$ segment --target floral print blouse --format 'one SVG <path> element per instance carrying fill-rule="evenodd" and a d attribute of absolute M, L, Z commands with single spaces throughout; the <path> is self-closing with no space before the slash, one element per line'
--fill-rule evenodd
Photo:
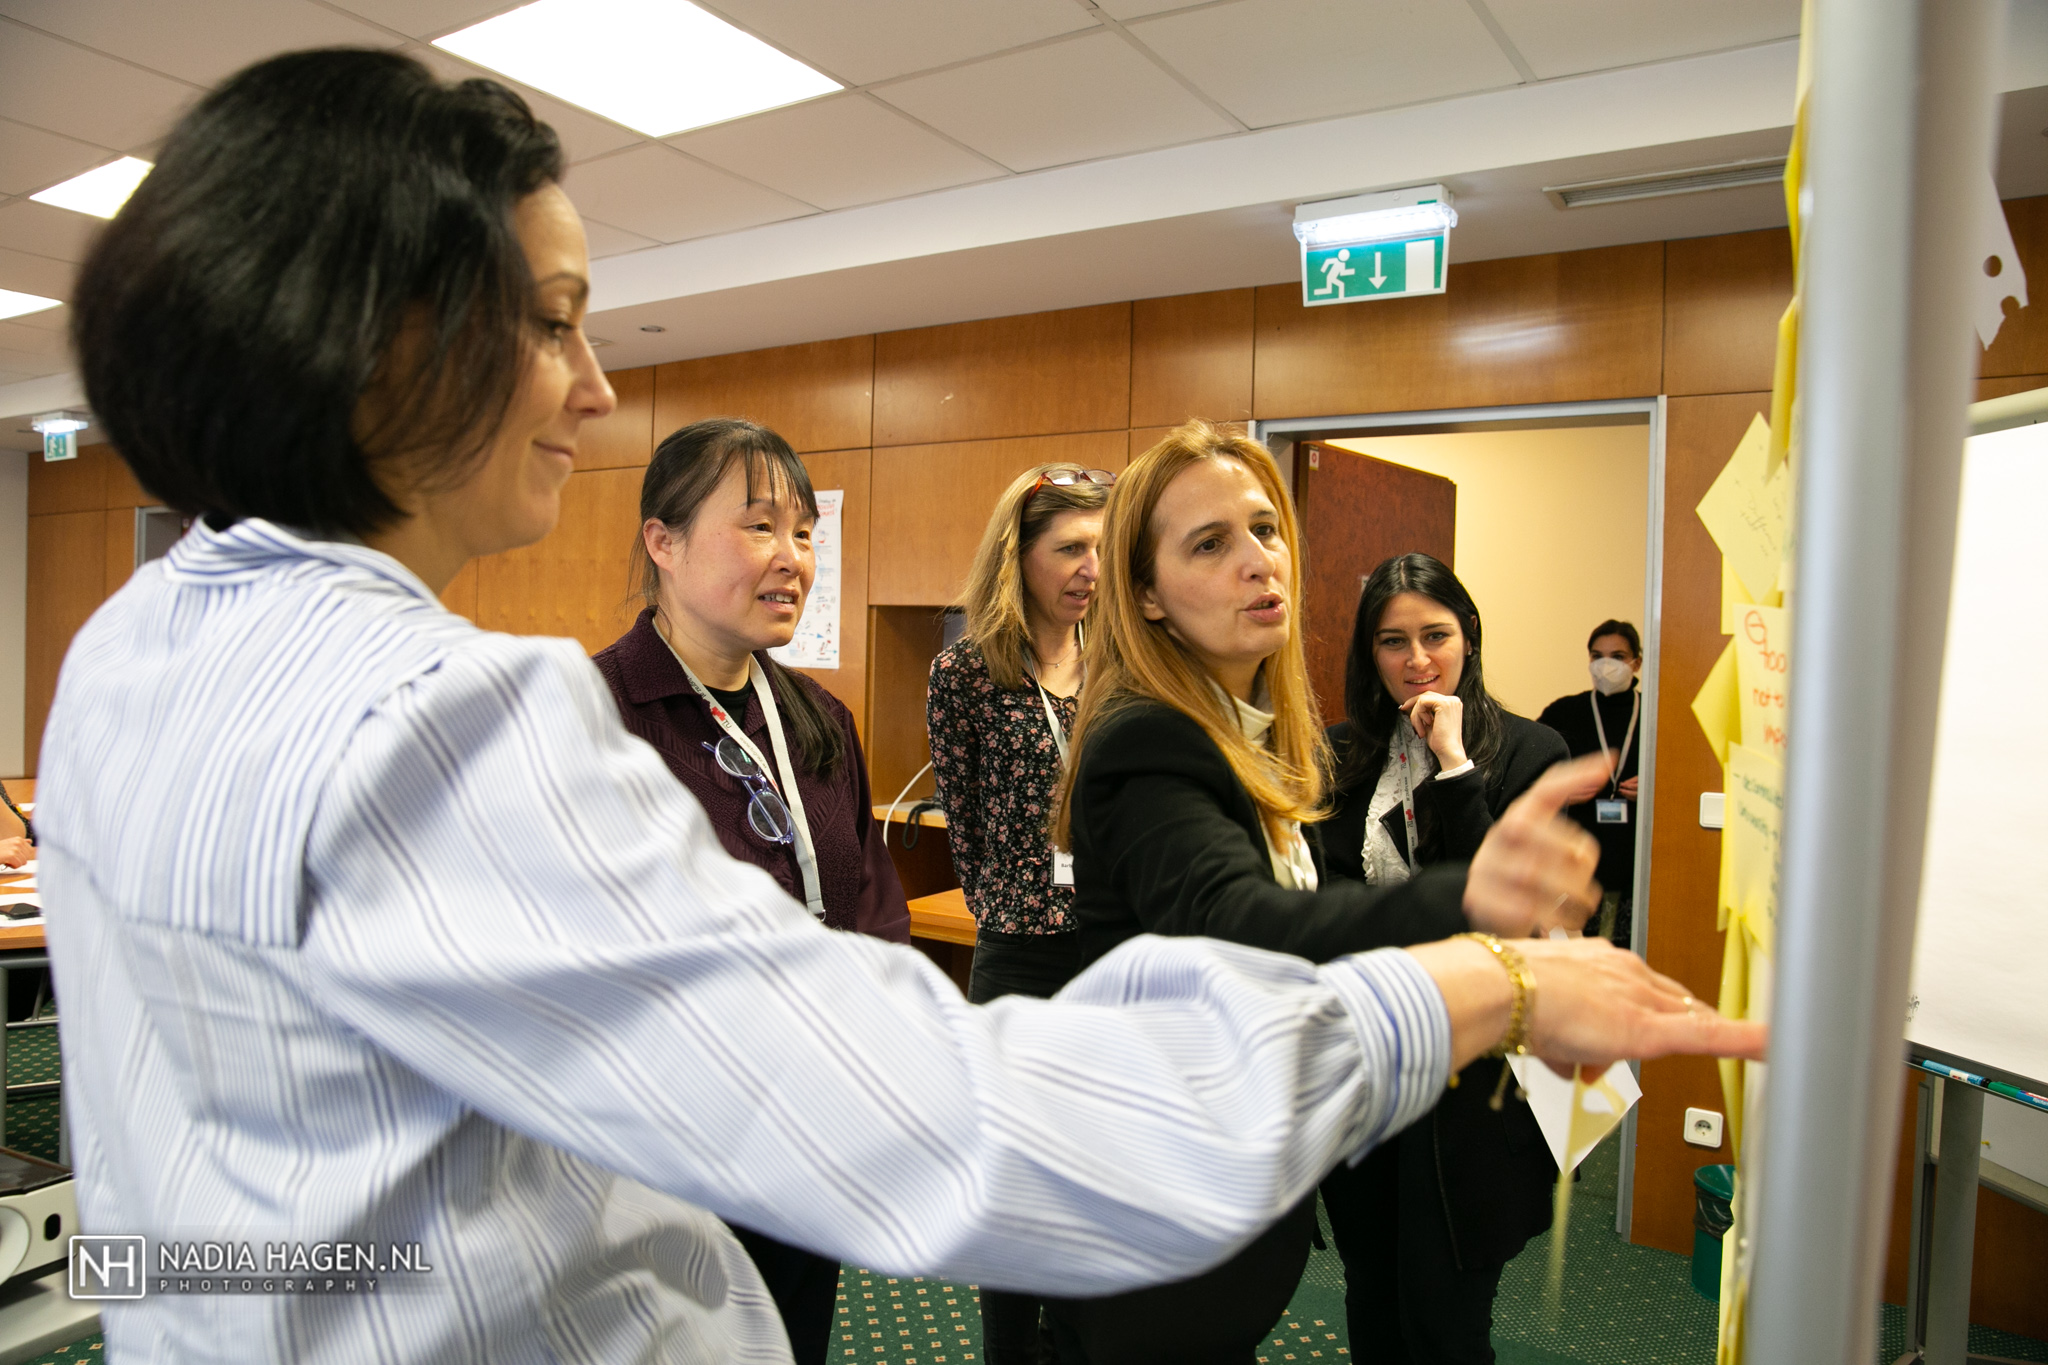
<path fill-rule="evenodd" d="M 1028 679 L 1021 689 L 997 688 L 975 643 L 964 639 L 940 653 L 931 667 L 926 720 L 940 804 L 945 811 L 952 857 L 970 911 L 983 929 L 1001 933 L 1036 934 L 1069 932 L 1075 929 L 1073 888 L 1054 886 L 1049 826 L 1060 776 L 1060 761 L 1037 689 Z M 1063 728 L 1070 734 L 1077 713 L 1077 698 L 1047 695 Z"/>

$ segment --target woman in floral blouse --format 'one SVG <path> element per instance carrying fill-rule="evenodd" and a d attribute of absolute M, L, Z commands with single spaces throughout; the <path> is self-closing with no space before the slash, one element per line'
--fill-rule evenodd
<path fill-rule="evenodd" d="M 954 866 L 978 928 L 968 997 L 977 1004 L 1011 993 L 1048 997 L 1080 970 L 1070 860 L 1051 849 L 1048 826 L 1081 684 L 1081 631 L 1097 578 L 1096 546 L 1113 474 L 1066 463 L 1028 469 L 1002 495 L 982 538 L 961 603 L 967 617 L 967 636 L 938 655 L 931 669 L 927 719 L 939 801 L 946 814 Z M 982 1291 L 986 1360 L 995 1365 L 1039 1359 L 1039 1305 L 1037 1297 Z"/>

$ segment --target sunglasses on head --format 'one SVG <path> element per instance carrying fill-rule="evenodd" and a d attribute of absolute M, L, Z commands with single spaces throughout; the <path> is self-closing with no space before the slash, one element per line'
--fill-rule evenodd
<path fill-rule="evenodd" d="M 1083 484 L 1092 484 L 1106 489 L 1114 486 L 1117 476 L 1114 472 L 1101 469 L 1072 471 L 1056 471 L 1040 475 L 1024 501 L 1027 505 L 1037 492 L 1049 485 L 1059 487 L 1070 487 Z"/>

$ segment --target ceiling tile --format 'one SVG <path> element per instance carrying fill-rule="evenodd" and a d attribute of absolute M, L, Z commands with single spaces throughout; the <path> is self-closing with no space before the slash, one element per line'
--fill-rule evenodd
<path fill-rule="evenodd" d="M 565 158 L 572 163 L 597 157 L 644 140 L 641 135 L 589 112 L 539 92 L 495 72 L 467 63 L 434 47 L 407 48 L 406 54 L 421 61 L 444 80 L 457 81 L 478 78 L 493 79 L 517 91 L 539 118 L 554 128 L 563 146 Z"/>
<path fill-rule="evenodd" d="M 45 256 L 31 254 L 0 247 L 0 288 L 68 301 L 76 269 L 74 264 Z M 36 314 L 10 320 L 17 322 L 29 322 L 47 315 Z"/>
<path fill-rule="evenodd" d="M 1797 35 L 1800 24 L 1801 0 L 1716 0 L 1708 5 L 1692 0 L 1487 0 L 1493 15 L 1537 76 L 1547 78 L 1765 42 Z"/>
<path fill-rule="evenodd" d="M 20 123 L 0 119 L 0 193 L 23 194 L 38 191 L 114 158 L 109 150 Z"/>
<path fill-rule="evenodd" d="M 859 0 L 703 0 L 703 4 L 832 76 L 851 84 L 866 84 L 1098 26 L 1086 9 L 1070 0 Z"/>
<path fill-rule="evenodd" d="M 672 242 L 809 214 L 811 207 L 694 161 L 664 146 L 651 145 L 573 167 L 564 187 L 581 210 L 594 219 L 661 242 Z"/>
<path fill-rule="evenodd" d="M 1241 0 L 1235 3 L 1132 24 L 1129 32 L 1248 125 L 1263 127 L 1392 106 L 1517 83 L 1519 74 L 1467 4 L 1444 0 Z"/>
<path fill-rule="evenodd" d="M 68 367 L 68 358 L 54 358 L 47 355 L 17 351 L 0 346 L 0 371 L 26 372 L 30 374 L 42 374 L 58 372 Z"/>
<path fill-rule="evenodd" d="M 35 373 L 6 370 L 0 370 L 0 384 L 8 384 L 44 376 L 39 373 Z"/>
<path fill-rule="evenodd" d="M 417 38 L 439 37 L 504 11 L 515 8 L 526 0 L 424 0 L 332 0 L 336 7 Z"/>
<path fill-rule="evenodd" d="M 1118 36 L 1107 32 L 1013 53 L 884 87 L 875 94 L 1010 168 L 1022 171 L 1144 150 L 1239 131 Z"/>
<path fill-rule="evenodd" d="M 661 244 L 654 240 L 589 218 L 583 219 L 590 259 L 596 259 L 621 254 Z"/>
<path fill-rule="evenodd" d="M 1004 171 L 867 96 L 851 93 L 768 112 L 669 139 L 672 146 L 821 208 L 833 209 L 903 197 L 1001 175 Z"/>
<path fill-rule="evenodd" d="M 70 353 L 68 337 L 65 333 L 20 325 L 18 320 L 0 321 L 0 347 L 10 351 L 39 356 L 68 364 Z"/>
<path fill-rule="evenodd" d="M 0 116 L 105 147 L 124 149 L 163 135 L 198 92 L 188 85 L 0 19 Z"/>
<path fill-rule="evenodd" d="M 0 0 L 0 14 L 96 50 L 206 87 L 259 60 L 289 50 L 343 45 L 384 47 L 402 39 L 305 0 L 205 0 L 205 4 L 167 4 L 157 0 Z"/>
<path fill-rule="evenodd" d="M 0 206 L 0 248 L 72 262 L 82 261 L 91 243 L 105 222 L 95 217 L 24 199 Z"/>
<path fill-rule="evenodd" d="M 1117 20 L 1124 21 L 1190 7 L 1190 0 L 1100 0 L 1099 8 Z"/>

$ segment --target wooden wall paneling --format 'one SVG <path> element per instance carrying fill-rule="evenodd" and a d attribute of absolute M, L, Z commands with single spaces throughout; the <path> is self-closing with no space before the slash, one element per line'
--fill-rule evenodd
<path fill-rule="evenodd" d="M 106 508 L 107 471 L 109 464 L 117 462 L 109 445 L 83 445 L 74 459 L 52 463 L 33 456 L 28 463 L 28 516 L 102 509 Z"/>
<path fill-rule="evenodd" d="M 135 507 L 108 508 L 104 513 L 103 564 L 104 596 L 110 597 L 127 583 L 134 570 L 135 522 Z"/>
<path fill-rule="evenodd" d="M 42 736 L 64 654 L 77 630 L 106 597 L 107 511 L 95 508 L 28 516 L 27 543 L 25 698 L 25 746 L 26 776 L 36 773 Z M 32 462 L 31 499 L 36 495 L 33 471 L 40 466 Z"/>
<path fill-rule="evenodd" d="M 1666 243 L 1663 392 L 1670 395 L 1761 391 L 1772 387 L 1779 322 L 1793 292 L 1789 235 L 1783 228 L 1675 241 Z"/>
<path fill-rule="evenodd" d="M 1218 422 L 1250 418 L 1252 400 L 1254 292 L 1248 288 L 1136 301 L 1132 306 L 1131 383 L 1130 423 L 1134 426 L 1174 426 L 1195 416 Z"/>
<path fill-rule="evenodd" d="M 1262 419 L 1648 396 L 1660 391 L 1664 243 L 1650 243 L 1450 265 L 1447 294 L 1304 309 L 1297 284 L 1265 286 L 1256 292 L 1254 415 Z"/>
<path fill-rule="evenodd" d="M 1133 461 L 1172 432 L 1176 428 L 1171 426 L 1132 429 L 1128 434 L 1128 455 Z M 1217 423 L 1222 430 L 1235 435 L 1245 435 L 1248 430 L 1248 423 L 1239 421 Z"/>
<path fill-rule="evenodd" d="M 1976 381 L 1973 401 L 1980 401 L 2048 387 L 2048 374 L 2023 375 L 1983 378 Z"/>
<path fill-rule="evenodd" d="M 162 505 L 160 499 L 143 488 L 136 479 L 126 463 L 111 447 L 107 447 L 104 499 L 108 508 L 155 506 Z"/>
<path fill-rule="evenodd" d="M 864 734 L 866 721 L 867 645 L 871 452 L 863 449 L 806 454 L 804 461 L 815 489 L 841 489 L 844 494 L 841 533 L 840 667 L 804 671 L 847 706 Z"/>
<path fill-rule="evenodd" d="M 655 370 L 654 443 L 687 423 L 712 417 L 743 417 L 776 430 L 799 452 L 865 448 L 871 444 L 875 338 L 861 336 L 674 362 Z"/>
<path fill-rule="evenodd" d="M 1655 812 L 1652 824 L 1647 946 L 1649 964 L 1708 1000 L 1718 993 L 1724 936 L 1716 929 L 1720 838 L 1697 824 L 1698 794 L 1723 789 L 1724 776 L 1689 707 L 1727 641 L 1719 632 L 1720 554 L 1693 509 L 1724 465 L 1753 416 L 1769 410 L 1768 392 L 1670 399 L 1667 411 L 1662 615 Z M 1632 1241 L 1689 1254 L 1694 1206 L 1691 1172 L 1702 1165 L 1733 1160 L 1731 1147 L 1715 1153 L 1682 1142 L 1685 1107 L 1724 1108 L 1716 1063 L 1701 1058 L 1674 1058 L 1644 1063 L 1638 1121 Z"/>
<path fill-rule="evenodd" d="M 1119 303 L 880 334 L 875 340 L 874 443 L 877 447 L 1128 428 L 1131 424 L 1131 303 Z"/>
<path fill-rule="evenodd" d="M 440 594 L 441 601 L 447 609 L 474 622 L 478 620 L 478 588 L 481 560 L 470 560 Z"/>
<path fill-rule="evenodd" d="M 618 402 L 612 414 L 602 419 L 583 422 L 575 462 L 577 471 L 644 466 L 650 462 L 653 447 L 654 366 L 608 372 Z"/>
<path fill-rule="evenodd" d="M 943 613 L 931 607 L 907 607 L 871 607 L 868 614 L 868 719 L 864 740 L 875 803 L 890 802 L 931 758 L 924 716 L 930 668 L 942 645 Z M 931 794 L 936 781 L 927 772 L 910 791 L 911 796 Z"/>
<path fill-rule="evenodd" d="M 2005 201 L 2006 216 L 2030 286 L 2033 302 L 2028 308 L 2015 311 L 2008 302 L 2006 320 L 1991 346 L 1983 354 L 1978 373 L 1990 376 L 2048 373 L 2048 196 Z"/>
<path fill-rule="evenodd" d="M 1128 463 L 1129 437 L 1124 429 L 1060 436 L 876 448 L 874 452 L 871 543 L 885 549 L 871 559 L 868 596 L 871 604 L 943 606 L 959 594 L 987 520 L 1003 490 L 1020 473 L 1037 464 L 1066 461 L 1117 471 Z"/>
<path fill-rule="evenodd" d="M 563 489 L 561 518 L 555 530 L 536 544 L 487 558 L 478 563 L 476 621 L 487 630 L 574 637 L 592 654 L 614 641 L 630 627 L 639 608 L 637 598 L 629 601 L 641 473 L 636 467 L 573 473 Z"/>

